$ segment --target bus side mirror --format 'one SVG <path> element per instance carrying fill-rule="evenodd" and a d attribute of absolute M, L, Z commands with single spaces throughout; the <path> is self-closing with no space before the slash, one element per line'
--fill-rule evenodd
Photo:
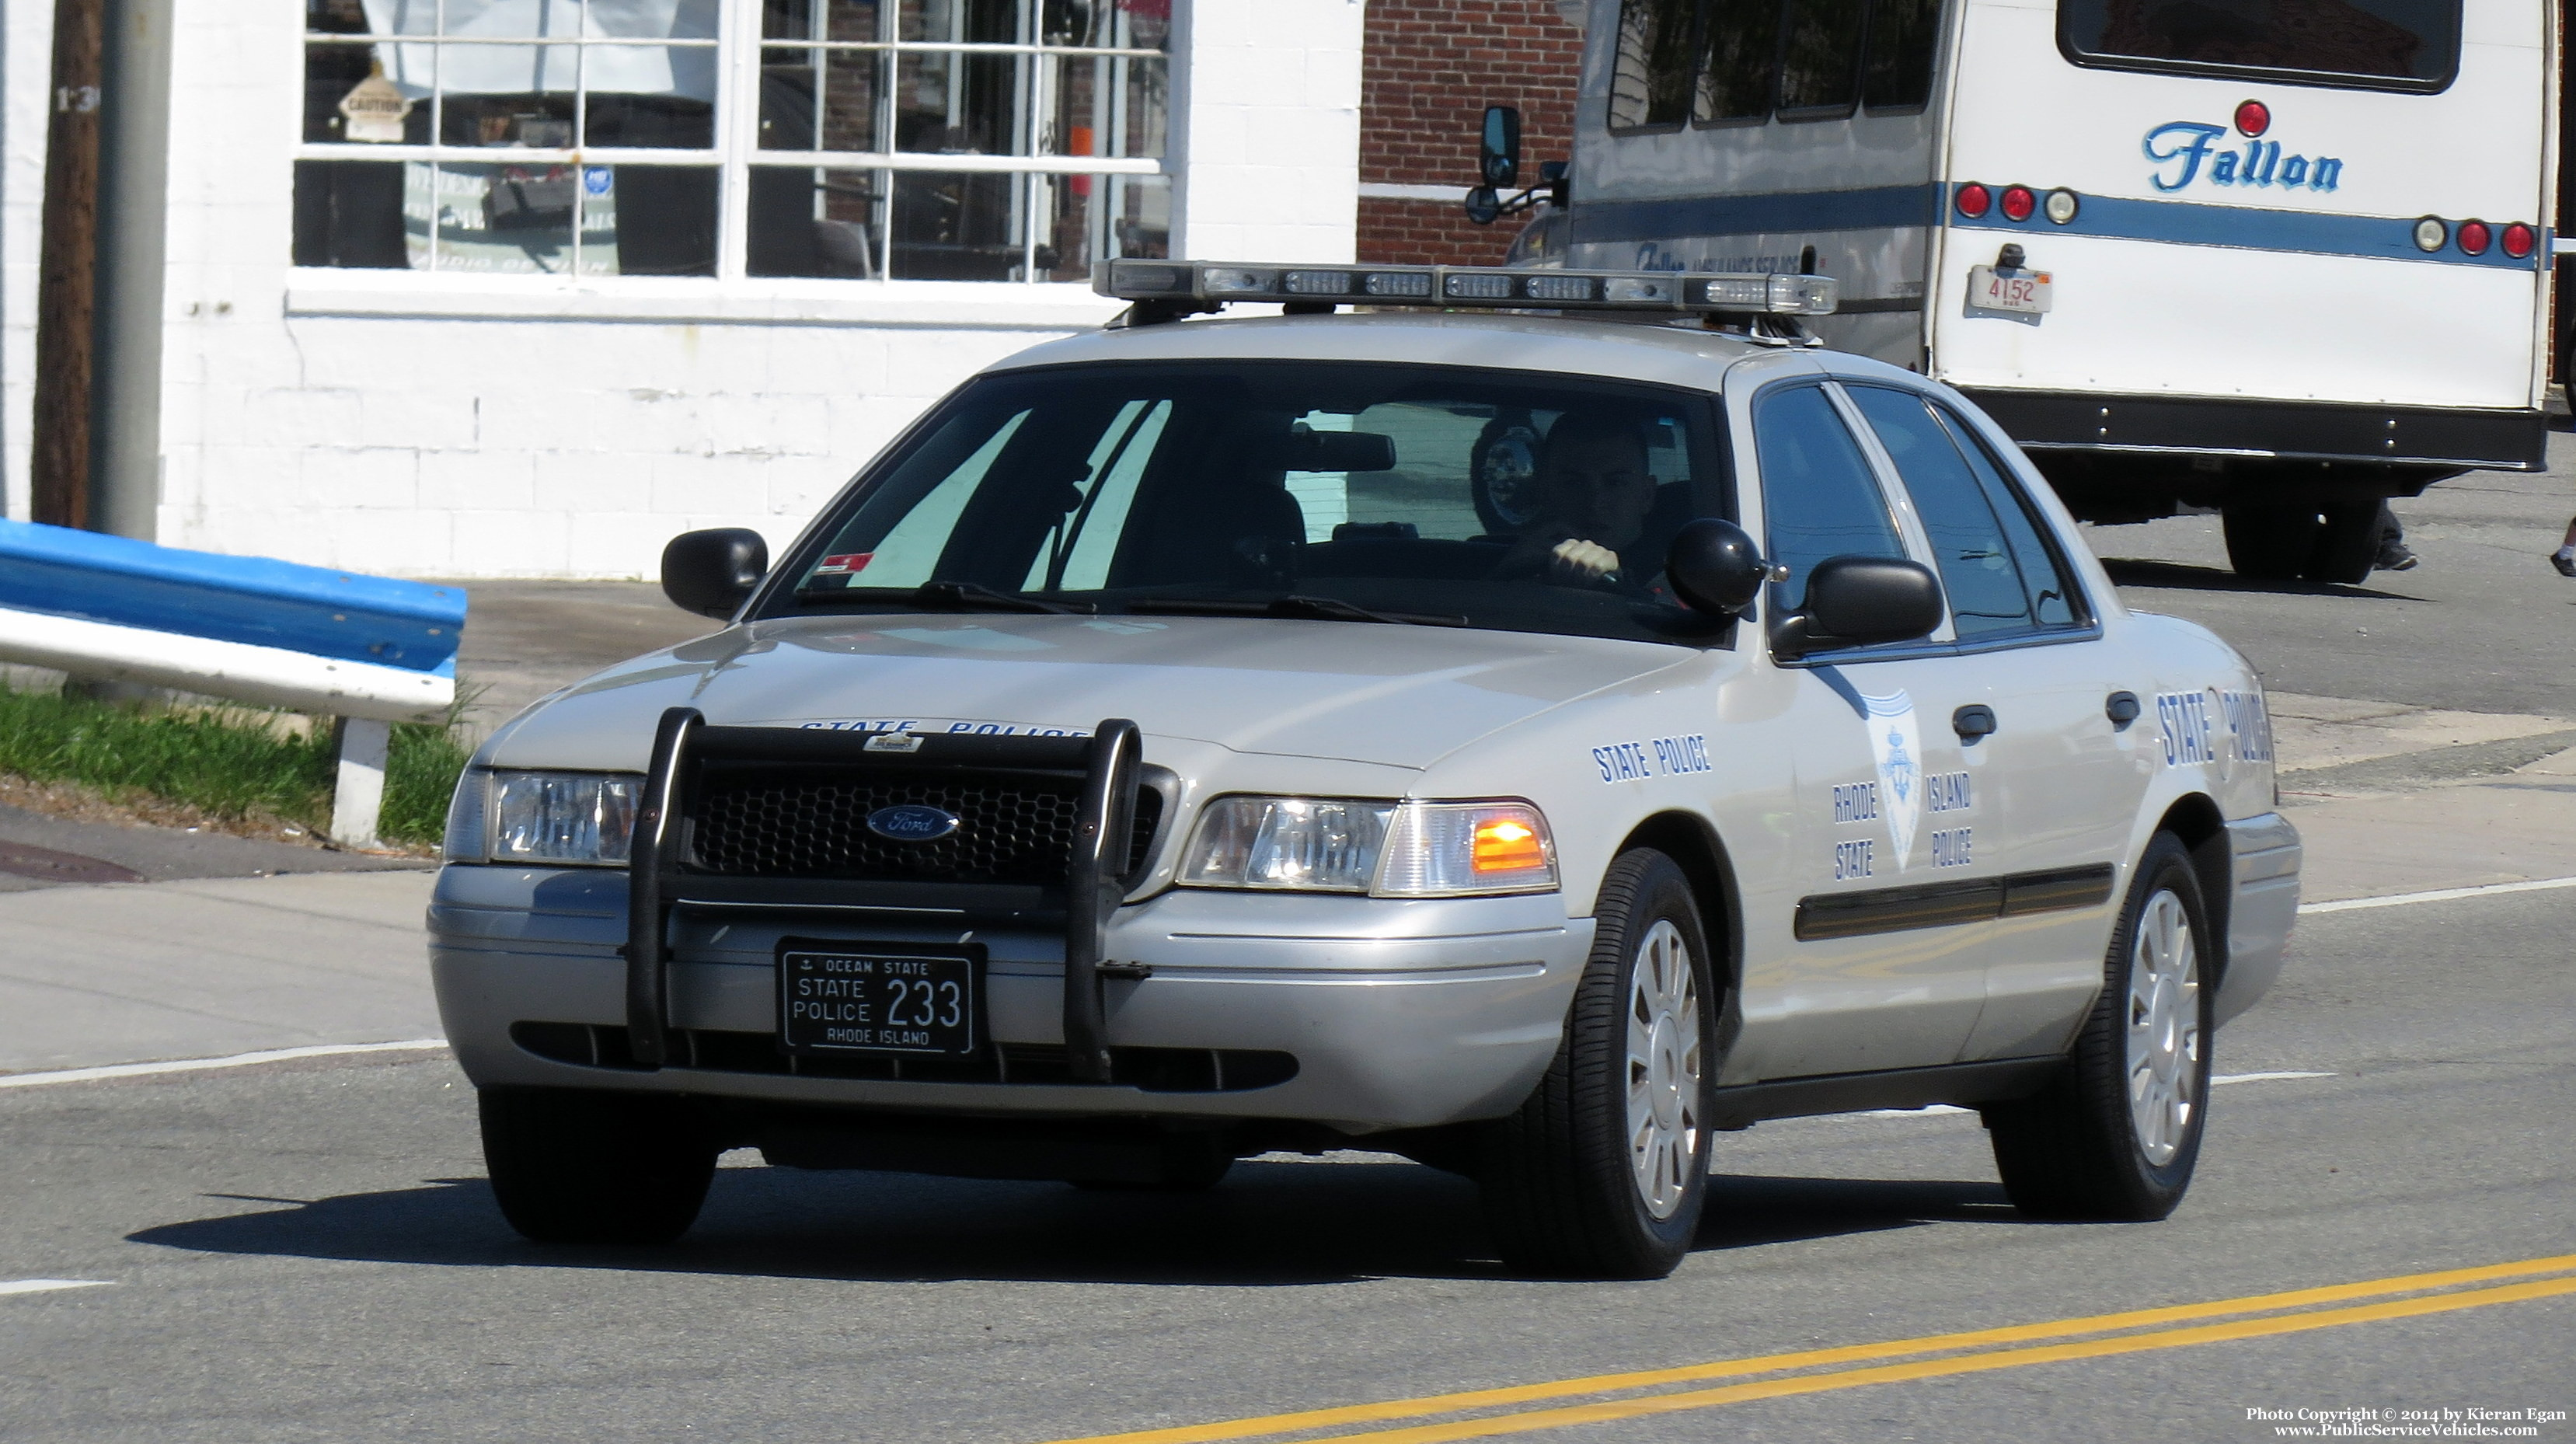
<path fill-rule="evenodd" d="M 1752 538 L 1733 522 L 1706 517 L 1686 524 L 1674 537 L 1665 562 L 1666 577 L 1678 598 L 1693 610 L 1718 618 L 1731 619 L 1744 614 L 1754 603 L 1771 572 Z"/>
<path fill-rule="evenodd" d="M 1484 186 L 1496 189 L 1509 189 L 1518 183 L 1522 149 L 1520 110 L 1510 106 L 1489 106 L 1484 112 L 1480 136 L 1480 178 Z"/>
<path fill-rule="evenodd" d="M 765 540 L 758 532 L 743 528 L 720 528 L 683 533 L 666 545 L 661 564 L 661 584 L 667 598 L 686 611 L 728 621 L 766 574 L 769 559 Z"/>

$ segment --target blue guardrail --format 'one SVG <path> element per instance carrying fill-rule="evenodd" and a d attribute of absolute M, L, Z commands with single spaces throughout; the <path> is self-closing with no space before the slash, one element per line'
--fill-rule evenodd
<path fill-rule="evenodd" d="M 463 588 L 365 575 L 268 559 L 190 551 L 97 533 L 34 523 L 0 521 L 0 606 L 143 629 L 262 646 L 452 677 L 468 601 Z"/>

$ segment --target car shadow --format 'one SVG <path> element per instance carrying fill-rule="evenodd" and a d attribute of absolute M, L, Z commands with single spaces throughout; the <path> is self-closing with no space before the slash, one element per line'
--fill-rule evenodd
<path fill-rule="evenodd" d="M 2418 602 L 2428 599 L 2368 586 L 2292 581 L 2277 581 L 2243 577 L 2226 568 L 2155 560 L 2102 558 L 2102 566 L 2117 586 L 2158 589 L 2311 596 Z"/>
<path fill-rule="evenodd" d="M 432 1179 L 417 1187 L 299 1201 L 229 1193 L 205 1196 L 288 1206 L 156 1226 L 129 1235 L 130 1241 L 197 1252 L 470 1267 L 590 1267 L 628 1271 L 907 1282 L 978 1280 L 1156 1283 L 1250 1287 L 1359 1282 L 1381 1278 L 1502 1279 L 1470 1182 L 1408 1162 L 1243 1162 L 1221 1186 L 1201 1194 L 1090 1191 L 1055 1184 L 955 1180 L 898 1174 L 723 1168 L 697 1225 L 677 1244 L 659 1248 L 574 1248 L 528 1243 L 507 1228 L 483 1178 Z M 1720 1176 L 1695 1246 L 1705 1252 L 1961 1221 L 2011 1221 L 2016 1217 L 1995 1184 Z"/>

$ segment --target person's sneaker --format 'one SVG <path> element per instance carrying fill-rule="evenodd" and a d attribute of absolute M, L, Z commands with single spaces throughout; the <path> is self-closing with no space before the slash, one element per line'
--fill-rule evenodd
<path fill-rule="evenodd" d="M 2400 541 L 2386 539 L 2381 545 L 2374 563 L 2374 569 L 2400 572 L 2411 569 L 2419 564 L 2419 557 Z"/>
<path fill-rule="evenodd" d="M 2576 578 L 2576 544 L 2559 548 L 2549 559 L 2562 576 Z"/>

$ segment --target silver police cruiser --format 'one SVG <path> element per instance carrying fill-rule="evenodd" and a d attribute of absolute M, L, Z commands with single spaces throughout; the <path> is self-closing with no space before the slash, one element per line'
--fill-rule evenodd
<path fill-rule="evenodd" d="M 2276 804 L 2264 695 L 2242 657 L 2197 625 L 2127 611 L 2044 484 L 2002 432 L 1954 392 L 1901 369 L 1807 345 L 1795 319 L 1833 308 L 1825 277 L 1116 261 L 1098 284 L 1132 306 L 1111 328 L 1024 351 L 962 385 L 867 467 L 773 567 L 753 532 L 691 532 L 665 554 L 665 590 L 727 628 L 605 671 L 522 712 L 484 746 L 459 788 L 429 924 L 439 1005 L 479 1104 L 493 1188 L 511 1224 L 541 1241 L 657 1243 L 690 1226 L 722 1149 L 757 1147 L 771 1164 L 1197 1189 L 1265 1150 L 1388 1149 L 1477 1179 L 1503 1260 L 1532 1274 L 1660 1277 L 1690 1246 L 1722 1132 L 1788 1116 L 1956 1103 L 1981 1110 L 2011 1200 L 2035 1217 L 2154 1220 L 2183 1197 L 2204 1133 L 2214 1032 L 2273 981 L 2296 910 L 2300 842 Z M 1271 302 L 1287 315 L 1189 321 L 1232 302 Z"/>

